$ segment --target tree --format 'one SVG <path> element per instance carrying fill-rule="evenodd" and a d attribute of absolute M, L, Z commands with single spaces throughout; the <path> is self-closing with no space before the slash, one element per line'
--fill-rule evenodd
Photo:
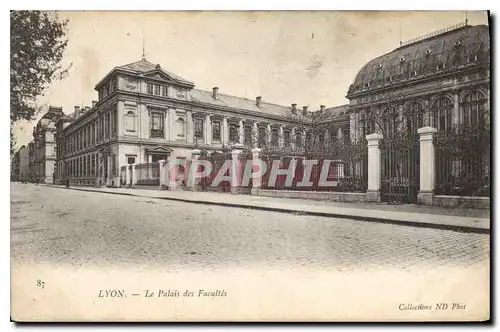
<path fill-rule="evenodd" d="M 33 11 L 11 11 L 11 46 L 10 90 L 11 124 L 21 120 L 33 120 L 37 113 L 36 98 L 42 95 L 52 81 L 56 79 L 61 79 L 66 75 L 69 68 L 63 69 L 60 63 L 68 41 L 64 39 L 66 34 L 68 21 L 59 21 L 57 14 L 49 12 Z"/>

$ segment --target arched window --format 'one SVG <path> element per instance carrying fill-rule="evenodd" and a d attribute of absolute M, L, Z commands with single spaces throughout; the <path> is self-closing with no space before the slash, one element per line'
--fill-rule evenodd
<path fill-rule="evenodd" d="M 177 120 L 178 132 L 178 136 L 183 137 L 185 136 L 186 128 L 184 118 L 179 117 Z"/>
<path fill-rule="evenodd" d="M 444 132 L 450 130 L 452 127 L 452 117 L 453 103 L 451 99 L 447 97 L 443 96 L 435 100 L 431 106 L 432 118 L 432 123 L 431 125 L 439 131 Z"/>
<path fill-rule="evenodd" d="M 134 132 L 136 131 L 135 126 L 136 128 L 135 119 L 135 113 L 132 111 L 128 111 L 125 116 L 125 128 L 126 132 Z"/>
<path fill-rule="evenodd" d="M 405 125 L 403 130 L 406 130 L 408 134 L 416 134 L 419 128 L 424 126 L 423 120 L 424 116 L 424 109 L 421 103 L 417 102 L 413 102 L 406 106 L 405 113 Z"/>
<path fill-rule="evenodd" d="M 383 110 L 381 114 L 382 118 L 382 127 L 383 125 L 382 131 L 383 137 L 391 138 L 395 137 L 400 125 L 400 119 L 398 110 L 395 105 L 389 105 Z"/>
<path fill-rule="evenodd" d="M 461 126 L 476 129 L 484 126 L 487 115 L 487 101 L 483 93 L 476 90 L 468 92 L 462 100 L 460 107 L 460 122 Z"/>

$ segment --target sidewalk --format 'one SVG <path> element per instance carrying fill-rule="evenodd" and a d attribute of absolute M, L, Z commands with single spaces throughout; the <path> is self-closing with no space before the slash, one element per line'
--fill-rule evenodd
<path fill-rule="evenodd" d="M 469 209 L 429 207 L 414 205 L 396 205 L 364 203 L 345 203 L 300 199 L 279 198 L 245 195 L 233 195 L 226 193 L 157 190 L 151 189 L 107 188 L 99 188 L 78 186 L 69 188 L 75 190 L 161 199 L 203 204 L 207 204 L 264 210 L 288 213 L 329 217 L 404 225 L 418 227 L 446 229 L 465 232 L 483 233 L 490 234 L 490 218 L 489 211 Z M 65 188 L 64 186 L 48 185 L 48 187 Z"/>

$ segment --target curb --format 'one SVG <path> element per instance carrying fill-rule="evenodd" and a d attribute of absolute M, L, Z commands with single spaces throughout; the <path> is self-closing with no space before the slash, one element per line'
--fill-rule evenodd
<path fill-rule="evenodd" d="M 83 189 L 72 187 L 67 188 L 53 185 L 46 185 L 46 186 L 55 188 L 89 192 L 94 192 L 115 195 L 143 197 L 154 199 L 167 200 L 188 203 L 210 205 L 258 210 L 302 215 L 313 216 L 326 217 L 344 219 L 349 219 L 359 221 L 381 223 L 412 227 L 435 229 L 448 230 L 457 232 L 468 233 L 486 234 L 490 235 L 490 229 L 481 228 L 470 226 L 464 226 L 440 224 L 418 222 L 414 221 L 398 220 L 385 219 L 376 217 L 360 216 L 329 212 L 321 212 L 307 211 L 279 208 L 243 204 L 194 200 L 170 197 L 163 197 L 144 195 L 140 195 L 129 193 L 112 192 L 93 189 Z"/>

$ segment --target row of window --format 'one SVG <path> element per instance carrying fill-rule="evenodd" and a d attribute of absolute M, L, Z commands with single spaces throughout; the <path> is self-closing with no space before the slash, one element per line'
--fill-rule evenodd
<path fill-rule="evenodd" d="M 399 114 L 396 108 L 391 110 L 394 115 L 387 114 L 385 118 L 381 119 L 384 124 L 384 133 L 388 135 L 394 135 L 404 127 L 407 132 L 417 133 L 418 128 L 426 126 L 431 126 L 442 132 L 452 129 L 453 125 L 452 115 L 453 107 L 453 101 L 446 97 L 441 97 L 435 101 L 430 112 L 426 112 L 421 104 L 417 102 L 411 103 L 406 109 L 405 113 Z M 464 100 L 460 103 L 459 112 L 457 115 L 457 122 L 460 127 L 475 129 L 485 126 L 488 114 L 486 99 L 479 91 L 472 91 L 465 96 Z M 362 135 L 364 136 L 375 132 L 375 120 L 368 115 L 362 122 Z"/>
<path fill-rule="evenodd" d="M 117 176 L 117 159 L 116 155 L 112 155 L 111 161 L 112 165 L 107 165 L 107 160 L 103 159 L 102 161 L 102 165 L 99 164 L 99 159 L 97 153 L 93 153 L 73 158 L 69 160 L 64 164 L 64 162 L 60 163 L 61 167 L 58 168 L 58 172 L 61 179 L 67 173 L 71 177 L 94 177 L 98 176 L 101 170 L 102 175 L 105 179 L 108 175 L 108 173 L 110 170 L 112 176 Z M 66 170 L 63 166 L 66 165 Z"/>
<path fill-rule="evenodd" d="M 58 144 L 58 153 L 62 155 L 74 153 L 96 145 L 111 137 L 116 134 L 117 128 L 117 112 L 115 108 L 106 112 L 103 112 L 100 116 L 74 132 L 69 136 L 63 144 Z"/>

